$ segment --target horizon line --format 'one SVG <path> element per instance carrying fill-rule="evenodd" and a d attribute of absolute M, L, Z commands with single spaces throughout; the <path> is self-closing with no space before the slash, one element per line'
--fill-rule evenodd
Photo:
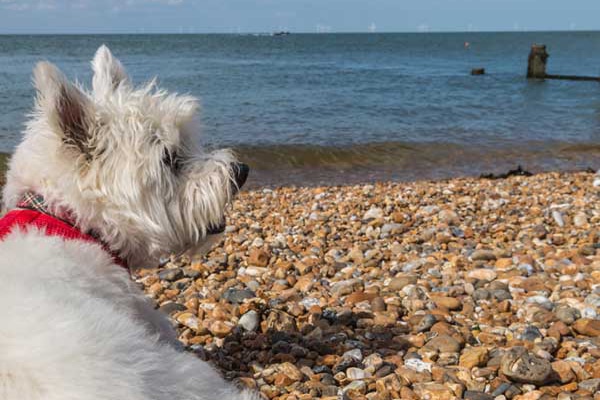
<path fill-rule="evenodd" d="M 564 32 L 587 33 L 600 32 L 600 29 L 543 29 L 501 30 L 434 30 L 420 31 L 416 30 L 404 31 L 336 31 L 326 32 L 304 31 L 290 31 L 286 30 L 234 32 L 230 31 L 203 31 L 195 32 L 165 31 L 145 32 L 143 28 L 137 31 L 129 31 L 99 32 L 100 31 L 83 32 L 0 32 L 0 36 L 50 36 L 54 35 L 67 36 L 78 36 L 95 35 L 99 36 L 120 35 L 225 35 L 270 35 L 280 32 L 288 32 L 292 35 L 320 35 L 343 34 L 371 34 L 375 35 L 380 34 L 462 34 L 485 33 L 560 33 Z"/>

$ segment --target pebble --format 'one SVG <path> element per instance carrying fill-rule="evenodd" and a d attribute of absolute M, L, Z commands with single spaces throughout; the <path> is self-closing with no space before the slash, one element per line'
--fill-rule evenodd
<path fill-rule="evenodd" d="M 247 331 L 251 332 L 256 331 L 258 327 L 260 322 L 260 318 L 258 313 L 254 310 L 250 310 L 242 316 L 240 318 L 238 323 L 241 327 Z"/>
<path fill-rule="evenodd" d="M 459 364 L 462 368 L 463 367 L 470 369 L 474 367 L 482 367 L 487 363 L 488 359 L 488 350 L 484 347 L 469 347 L 464 349 L 460 357 Z"/>
<path fill-rule="evenodd" d="M 209 329 L 211 333 L 217 337 L 222 338 L 230 334 L 232 330 L 232 324 L 230 323 L 225 322 L 221 321 L 216 321 L 210 325 Z"/>
<path fill-rule="evenodd" d="M 579 383 L 578 385 L 579 389 L 585 390 L 593 394 L 597 393 L 600 389 L 600 378 L 594 378 L 596 379 L 591 379 L 585 380 Z"/>
<path fill-rule="evenodd" d="M 581 318 L 581 313 L 576 308 L 565 306 L 559 306 L 556 311 L 555 314 L 558 319 L 567 325 L 573 324 L 577 319 Z"/>
<path fill-rule="evenodd" d="M 415 393 L 420 399 L 439 400 L 452 400 L 456 399 L 456 395 L 452 391 L 447 385 L 436 383 L 430 382 L 428 383 L 421 383 L 415 384 L 413 389 Z"/>
<path fill-rule="evenodd" d="M 432 363 L 428 363 L 416 358 L 412 358 L 405 361 L 404 364 L 408 369 L 418 372 L 431 372 L 432 367 Z"/>
<path fill-rule="evenodd" d="M 457 310 L 461 308 L 462 308 L 462 303 L 459 299 L 450 297 L 434 297 L 432 300 L 438 307 L 445 308 L 449 310 Z"/>
<path fill-rule="evenodd" d="M 442 353 L 457 353 L 461 351 L 461 346 L 459 342 L 451 336 L 447 335 L 440 335 L 431 339 L 423 348 L 428 349 Z"/>
<path fill-rule="evenodd" d="M 502 357 L 500 364 L 500 371 L 513 382 L 535 384 L 533 385 L 540 386 L 552 381 L 554 376 L 552 367 L 549 361 L 534 354 L 531 354 L 525 347 L 515 347 L 508 350 Z"/>
<path fill-rule="evenodd" d="M 496 260 L 496 256 L 494 252 L 490 250 L 475 250 L 471 255 L 471 259 L 475 261 L 489 261 Z"/>
<path fill-rule="evenodd" d="M 494 396 L 489 394 L 477 391 L 467 390 L 463 395 L 463 399 L 468 400 L 494 400 L 495 398 Z"/>
<path fill-rule="evenodd" d="M 347 378 L 351 380 L 359 380 L 364 379 L 368 376 L 367 375 L 364 370 L 363 370 L 359 368 L 351 367 L 346 370 L 346 372 Z"/>
<path fill-rule="evenodd" d="M 416 284 L 418 280 L 417 275 L 409 274 L 405 274 L 400 276 L 397 276 L 391 279 L 388 285 L 388 289 L 394 291 L 398 291 L 409 285 Z"/>
<path fill-rule="evenodd" d="M 372 207 L 364 214 L 363 219 L 365 220 L 374 219 L 378 219 L 383 217 L 383 210 L 380 208 L 376 207 Z"/>
<path fill-rule="evenodd" d="M 222 298 L 231 303 L 242 303 L 248 299 L 254 298 L 256 295 L 252 290 L 246 289 L 238 289 L 232 288 L 228 289 L 223 293 Z"/>
<path fill-rule="evenodd" d="M 555 210 L 553 211 L 552 212 L 552 216 L 557 225 L 562 228 L 563 227 L 565 226 L 564 220 L 562 215 L 560 211 Z"/>
<path fill-rule="evenodd" d="M 579 319 L 573 323 L 573 329 L 578 333 L 582 335 L 595 337 L 600 336 L 600 320 L 591 319 L 585 318 L 581 318 L 583 319 Z"/>
<path fill-rule="evenodd" d="M 467 276 L 470 278 L 489 282 L 494 280 L 497 276 L 497 273 L 493 270 L 489 269 L 479 268 L 480 269 L 475 269 L 469 272 Z"/>
<path fill-rule="evenodd" d="M 364 395 L 365 394 L 367 390 L 367 386 L 365 382 L 361 380 L 355 380 L 343 388 L 343 394 L 351 399 L 356 398 L 360 395 Z"/>
<path fill-rule="evenodd" d="M 437 321 L 436 317 L 430 314 L 426 314 L 420 319 L 419 323 L 415 326 L 415 330 L 417 333 L 429 331 L 430 329 Z"/>
<path fill-rule="evenodd" d="M 228 229 L 222 240 L 205 256 L 196 260 L 172 257 L 161 266 L 137 272 L 137 280 L 160 309 L 172 315 L 182 345 L 215 365 L 226 377 L 256 388 L 268 399 L 394 399 L 441 398 L 494 399 L 561 398 L 586 399 L 600 387 L 600 325 L 598 315 L 600 304 L 600 204 L 597 190 L 592 186 L 593 174 L 583 173 L 551 173 L 496 180 L 464 178 L 449 181 L 293 188 L 242 191 L 227 213 Z"/>
<path fill-rule="evenodd" d="M 174 281 L 179 279 L 184 276 L 183 275 L 183 270 L 179 268 L 171 268 L 169 269 L 165 269 L 158 274 L 158 278 L 162 280 L 170 281 Z"/>

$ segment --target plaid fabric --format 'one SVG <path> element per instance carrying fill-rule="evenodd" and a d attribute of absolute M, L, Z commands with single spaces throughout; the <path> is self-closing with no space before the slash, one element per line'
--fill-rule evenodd
<path fill-rule="evenodd" d="M 24 229 L 31 226 L 41 229 L 51 236 L 59 236 L 66 239 L 75 239 L 93 242 L 100 244 L 104 250 L 108 252 L 117 264 L 127 268 L 127 264 L 119 256 L 112 252 L 106 243 L 99 239 L 99 236 L 92 231 L 84 233 L 76 227 L 75 220 L 68 211 L 58 216 L 50 212 L 43 196 L 32 192 L 26 192 L 17 204 L 17 209 L 12 210 L 0 219 L 0 240 L 10 233 L 16 227 Z"/>
<path fill-rule="evenodd" d="M 17 207 L 21 209 L 33 210 L 53 217 L 62 221 L 72 226 L 76 225 L 74 220 L 68 213 L 64 213 L 60 215 L 52 214 L 54 213 L 49 212 L 47 205 L 43 196 L 32 192 L 26 192 L 21 198 L 21 200 L 17 203 Z M 89 235 L 93 237 L 97 236 L 93 234 Z"/>
<path fill-rule="evenodd" d="M 31 209 L 46 213 L 46 207 L 44 198 L 40 195 L 31 192 L 27 192 L 22 196 L 21 200 L 17 203 L 17 207 L 27 209 Z"/>

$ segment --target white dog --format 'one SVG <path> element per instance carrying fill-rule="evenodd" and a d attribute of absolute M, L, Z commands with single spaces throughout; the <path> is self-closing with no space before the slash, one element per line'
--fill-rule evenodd
<path fill-rule="evenodd" d="M 160 255 L 202 245 L 209 234 L 223 229 L 225 206 L 246 179 L 248 168 L 236 162 L 231 152 L 204 153 L 196 143 L 198 103 L 193 97 L 172 95 L 156 90 L 153 83 L 135 90 L 121 65 L 103 45 L 93 59 L 93 90 L 89 92 L 69 82 L 55 66 L 42 62 L 35 67 L 36 106 L 21 143 L 12 157 L 3 199 L 8 213 L 0 222 L 0 400 L 128 400 L 257 399 L 253 393 L 240 392 L 224 381 L 208 364 L 170 345 L 176 336 L 168 320 L 153 309 L 133 283 L 123 265 L 137 267 L 155 263 Z"/>

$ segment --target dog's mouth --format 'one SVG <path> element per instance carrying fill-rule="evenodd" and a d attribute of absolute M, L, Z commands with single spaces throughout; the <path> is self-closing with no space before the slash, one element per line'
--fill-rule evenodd
<path fill-rule="evenodd" d="M 244 184 L 245 184 L 249 174 L 249 166 L 243 163 L 239 163 L 235 162 L 237 163 L 233 163 L 231 167 L 234 180 L 232 183 L 232 190 L 234 194 L 237 194 Z M 207 235 L 213 235 L 220 234 L 224 232 L 226 227 L 226 221 L 224 216 L 219 224 L 210 226 L 207 231 Z"/>
<path fill-rule="evenodd" d="M 224 232 L 226 227 L 226 221 L 224 217 L 221 222 L 217 225 L 213 225 L 209 227 L 207 231 L 207 235 L 211 235 L 220 234 Z"/>
<path fill-rule="evenodd" d="M 233 175 L 232 190 L 235 195 L 242 187 L 245 183 L 248 177 L 249 173 L 249 166 L 243 163 L 239 163 L 235 162 L 237 163 L 233 163 L 231 167 Z"/>

